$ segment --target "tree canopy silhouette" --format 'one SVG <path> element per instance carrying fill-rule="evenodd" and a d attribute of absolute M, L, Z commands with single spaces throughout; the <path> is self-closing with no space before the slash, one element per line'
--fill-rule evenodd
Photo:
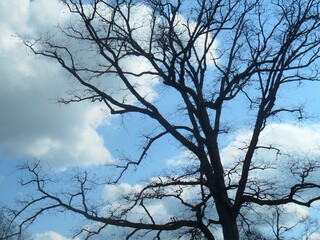
<path fill-rule="evenodd" d="M 79 214 L 82 218 L 96 223 L 96 228 L 81 228 L 78 233 L 90 237 L 111 226 L 127 229 L 125 239 L 150 236 L 160 239 L 170 236 L 192 239 L 218 239 L 220 228 L 224 239 L 240 239 L 241 226 L 250 230 L 250 223 L 245 213 L 259 205 L 277 206 L 291 204 L 308 207 L 319 199 L 319 179 L 314 178 L 320 167 L 316 156 L 305 156 L 302 160 L 299 155 L 289 154 L 277 146 L 260 144 L 260 136 L 272 121 L 291 115 L 301 120 L 305 117 L 302 106 L 279 101 L 279 97 L 301 84 L 319 80 L 320 20 L 318 0 L 275 0 L 271 1 L 259 0 L 106 0 L 63 0 L 73 17 L 70 22 L 57 26 L 66 40 L 60 41 L 49 33 L 26 39 L 25 44 L 36 54 L 55 60 L 83 87 L 70 93 L 70 98 L 59 100 L 66 104 L 84 101 L 101 102 L 112 115 L 140 114 L 151 121 L 154 127 L 145 137 L 146 143 L 137 159 L 127 158 L 108 167 L 117 169 L 118 176 L 102 183 L 112 186 L 117 185 L 124 173 L 133 167 L 139 168 L 154 144 L 162 138 L 168 137 L 181 149 L 189 154 L 184 165 L 177 165 L 174 172 L 161 172 L 142 186 L 123 193 L 116 209 L 111 203 L 95 204 L 90 199 L 90 193 L 99 183 L 93 180 L 87 172 L 79 173 L 73 178 L 79 187 L 63 192 L 52 192 L 46 185 L 53 183 L 43 175 L 39 164 L 27 164 L 22 167 L 30 173 L 22 184 L 35 186 L 37 194 L 23 203 L 23 208 L 15 213 L 16 218 L 28 212 L 22 224 L 30 224 L 43 213 L 54 209 Z M 243 123 L 250 134 L 239 150 L 241 154 L 229 162 L 222 158 L 221 145 L 234 133 L 235 119 Z M 178 214 L 166 219 L 160 219 L 151 210 L 151 203 L 173 199 L 182 210 Z M 287 162 L 286 168 L 291 175 L 284 182 L 264 175 L 275 169 L 281 170 Z M 262 152 L 272 158 L 269 162 L 263 161 L 257 155 Z M 143 85 L 146 81 L 153 84 L 153 91 L 146 91 Z M 175 97 L 162 99 L 160 94 L 166 90 Z M 134 69 L 127 67 L 129 62 L 141 63 L 141 67 Z M 171 108 L 175 107 L 176 114 L 168 114 L 162 103 Z M 227 111 L 239 107 L 243 113 L 231 112 Z M 138 211 L 141 217 L 133 218 L 131 214 Z M 191 197 L 185 193 L 193 193 Z M 151 161 L 157 161 L 155 156 Z"/>

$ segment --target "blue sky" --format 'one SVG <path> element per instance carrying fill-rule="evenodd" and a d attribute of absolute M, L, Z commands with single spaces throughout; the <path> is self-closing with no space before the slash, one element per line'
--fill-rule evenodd
<path fill-rule="evenodd" d="M 124 123 L 121 118 L 111 116 L 98 104 L 82 103 L 65 106 L 56 103 L 56 99 L 67 95 L 68 91 L 77 87 L 71 77 L 60 69 L 58 65 L 51 61 L 35 56 L 22 45 L 21 36 L 31 35 L 41 31 L 56 31 L 53 26 L 70 18 L 66 10 L 55 0 L 0 0 L 0 28 L 3 32 L 0 36 L 0 109 L 1 113 L 0 122 L 0 188 L 2 192 L 0 196 L 0 202 L 11 205 L 15 199 L 27 194 L 29 190 L 19 186 L 17 182 L 22 173 L 16 171 L 16 166 L 24 160 L 40 159 L 43 164 L 50 166 L 53 172 L 62 176 L 71 169 L 76 167 L 83 168 L 88 167 L 93 169 L 103 163 L 110 163 L 117 160 L 123 151 L 133 155 L 143 142 L 143 138 L 137 136 L 152 129 L 153 124 L 136 115 L 125 116 Z M 276 143 L 285 146 L 288 151 L 293 151 L 298 148 L 303 152 L 309 152 L 320 153 L 320 123 L 317 112 L 320 105 L 320 98 L 318 94 L 319 85 L 307 85 L 302 89 L 290 89 L 283 91 L 283 97 L 278 100 L 284 103 L 289 101 L 295 103 L 304 102 L 311 118 L 299 125 L 292 125 L 293 119 L 287 118 L 283 121 L 276 121 L 267 129 L 263 140 L 267 143 L 276 138 Z M 154 158 L 148 158 L 137 171 L 129 171 L 122 180 L 122 184 L 130 184 L 138 188 L 139 179 L 147 178 L 163 166 L 170 168 L 179 165 L 179 161 L 184 159 L 184 152 L 172 139 L 164 138 L 149 152 Z M 239 105 L 240 99 L 236 104 L 228 106 L 225 115 L 236 131 L 222 142 L 221 146 L 223 155 L 227 162 L 239 153 L 235 150 L 238 143 L 247 138 L 246 120 L 239 121 L 240 117 L 247 116 L 248 111 Z M 74 225 L 74 216 L 44 216 L 30 229 L 36 240 L 48 239 L 53 240 L 67 240 L 66 234 L 70 233 L 69 225 Z M 170 92 L 166 93 L 155 88 L 154 82 L 144 80 L 142 91 L 149 93 L 153 101 L 159 101 L 161 109 L 170 112 L 174 106 L 167 104 L 176 99 Z M 297 208 L 298 214 L 309 214 L 305 209 Z M 127 67 L 138 67 L 133 63 Z M 141 63 L 141 67 L 148 67 Z M 270 138 L 272 134 L 277 137 Z"/>

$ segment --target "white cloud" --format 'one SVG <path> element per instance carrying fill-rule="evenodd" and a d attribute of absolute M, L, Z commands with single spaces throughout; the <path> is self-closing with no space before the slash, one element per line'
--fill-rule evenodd
<path fill-rule="evenodd" d="M 171 158 L 166 161 L 167 166 L 172 167 L 177 167 L 184 166 L 186 163 L 186 158 L 185 160 L 184 156 L 178 155 L 176 156 L 175 156 Z"/>
<path fill-rule="evenodd" d="M 54 27 L 55 25 L 74 20 L 68 11 L 58 0 L 2 0 L 0 4 L 0 25 L 2 32 L 0 39 L 0 70 L 1 74 L 0 81 L 0 104 L 1 114 L 0 123 L 2 127 L 0 131 L 0 156 L 11 159 L 31 159 L 35 158 L 50 164 L 53 168 L 63 170 L 72 165 L 85 166 L 112 161 L 112 157 L 105 145 L 102 136 L 96 131 L 97 127 L 103 124 L 108 116 L 101 110 L 101 106 L 87 103 L 75 104 L 68 106 L 55 104 L 57 98 L 65 96 L 68 90 L 79 88 L 70 77 L 54 62 L 32 54 L 23 44 L 19 36 L 35 35 L 39 32 L 49 32 L 59 41 L 66 42 Z M 157 82 L 156 78 L 150 81 L 147 77 L 141 77 L 137 83 L 137 89 L 150 100 L 155 98 L 156 94 L 151 89 L 153 84 Z M 127 59 L 122 63 L 130 70 L 140 71 L 151 67 L 145 62 Z M 120 97 L 128 96 L 127 92 L 117 91 L 119 86 L 115 77 L 103 82 L 105 88 L 115 92 Z M 88 62 L 95 58 L 94 51 L 78 51 L 84 56 L 78 56 Z M 127 100 L 131 102 L 133 98 L 129 96 Z M 69 42 L 73 46 L 80 46 Z"/>
<path fill-rule="evenodd" d="M 320 129 L 318 124 L 303 126 L 299 126 L 287 123 L 288 124 L 271 124 L 266 127 L 261 134 L 258 145 L 265 147 L 257 149 L 253 157 L 252 166 L 256 168 L 249 172 L 250 189 L 254 189 L 257 191 L 265 191 L 264 193 L 284 195 L 288 194 L 291 186 L 301 182 L 301 174 L 303 170 L 316 163 L 316 157 L 320 155 Z M 249 140 L 251 136 L 251 132 L 247 131 L 241 131 L 235 136 L 233 141 L 230 142 L 228 146 L 221 150 L 221 158 L 226 169 L 232 169 L 233 173 L 225 177 L 232 180 L 231 184 L 238 182 L 242 167 L 241 163 L 244 159 Z M 300 198 L 315 196 L 319 195 L 319 190 L 313 189 L 309 190 L 307 189 L 299 194 Z M 318 182 L 319 169 L 315 169 L 309 172 L 307 179 L 304 181 Z M 234 192 L 230 190 L 230 195 Z"/>
<path fill-rule="evenodd" d="M 167 159 L 166 164 L 169 167 L 181 167 L 192 164 L 195 162 L 193 160 L 197 158 L 189 151 L 184 151 L 177 155 L 172 157 L 172 158 Z"/>
<path fill-rule="evenodd" d="M 271 184 L 261 185 L 260 190 L 266 189 L 266 193 L 288 194 L 291 185 L 301 182 L 299 173 L 294 177 L 291 172 L 290 168 L 294 165 L 298 172 L 302 171 L 304 165 L 307 166 L 309 161 L 313 161 L 320 153 L 320 124 L 315 124 L 300 126 L 287 123 L 271 124 L 265 127 L 261 135 L 258 145 L 268 147 L 279 149 L 281 154 L 277 156 L 277 150 L 267 149 L 259 149 L 254 156 L 253 160 L 253 164 L 257 165 L 262 162 L 266 167 L 272 167 L 269 169 L 250 171 L 249 179 L 262 182 L 268 181 Z M 235 162 L 244 160 L 243 159 L 252 133 L 244 130 L 237 133 L 228 146 L 221 150 L 222 162 L 231 169 Z M 296 224 L 303 219 L 312 216 L 314 208 L 309 209 L 305 207 L 293 204 L 289 204 L 281 206 L 281 226 L 286 227 L 290 227 Z M 270 223 L 275 220 L 274 211 L 271 207 L 254 205 L 254 212 L 245 215 L 255 221 L 261 221 L 257 226 L 263 234 L 270 232 Z M 320 194 L 316 189 L 305 193 L 299 192 L 299 200 Z M 307 181 L 318 181 L 318 177 L 319 171 L 315 171 L 309 174 Z M 238 181 L 239 176 L 234 173 L 233 178 L 234 183 Z M 294 231 L 288 233 L 289 235 L 294 236 Z M 253 182 L 251 187 L 256 188 Z M 299 223 L 299 228 L 302 224 L 303 223 Z"/>
<path fill-rule="evenodd" d="M 147 207 L 149 211 L 156 221 L 160 222 L 167 221 L 173 216 L 178 218 L 190 214 L 183 205 L 182 206 L 180 201 L 173 197 L 169 197 L 171 193 L 173 195 L 180 191 L 180 197 L 186 202 L 195 200 L 200 198 L 199 193 L 200 189 L 196 187 L 192 187 L 182 186 L 183 187 L 174 186 L 168 187 L 162 190 L 155 188 L 155 189 L 159 190 L 159 194 L 163 191 L 163 194 L 167 194 L 169 196 L 161 198 L 149 199 L 149 196 L 154 195 L 156 190 L 148 189 L 150 190 L 144 189 L 145 185 L 135 184 L 122 183 L 115 185 L 106 185 L 104 189 L 103 196 L 104 201 L 111 203 L 110 209 L 111 208 L 117 209 L 117 211 L 122 211 L 122 209 L 130 207 L 127 203 L 123 196 L 130 196 L 132 198 L 143 190 L 142 199 L 145 195 L 144 203 Z M 142 207 L 138 204 L 134 209 L 132 215 L 129 214 L 128 218 L 134 219 L 138 219 L 142 216 L 146 216 L 146 214 Z M 151 184 L 162 182 L 171 181 L 165 177 L 155 177 L 150 179 L 148 183 Z"/>
<path fill-rule="evenodd" d="M 0 1 L 0 20 L 3 30 L 0 39 L 0 71 L 2 75 L 0 79 L 1 88 L 0 92 L 1 126 L 5 126 L 0 129 L 0 141 L 2 157 L 14 159 L 30 159 L 37 158 L 57 169 L 63 170 L 67 167 L 73 165 L 84 166 L 92 164 L 97 164 L 112 160 L 111 153 L 105 148 L 103 138 L 97 133 L 96 128 L 104 122 L 105 116 L 98 105 L 80 104 L 69 106 L 55 104 L 57 98 L 64 95 L 71 86 L 71 80 L 56 64 L 30 54 L 24 46 L 17 34 L 34 34 L 38 31 L 48 30 L 58 23 L 65 21 L 68 15 L 62 13 L 62 7 L 58 1 L 52 0 L 38 0 L 30 2 L 26 0 L 21 1 L 16 0 Z"/>
<path fill-rule="evenodd" d="M 278 206 L 279 207 L 271 206 L 261 206 L 255 205 L 252 210 L 247 211 L 243 211 L 243 215 L 247 218 L 247 220 L 251 221 L 255 224 L 251 224 L 251 228 L 259 230 L 264 236 L 272 238 L 274 237 L 274 232 L 273 234 L 272 229 L 276 229 L 278 224 L 280 228 L 280 234 L 288 235 L 288 237 L 292 237 L 297 235 L 301 233 L 301 227 L 303 226 L 305 218 L 309 217 L 309 209 L 302 206 L 297 205 L 290 203 L 290 204 Z M 292 229 L 293 229 L 286 233 L 285 229 Z M 277 216 L 279 221 L 277 224 Z"/>
<path fill-rule="evenodd" d="M 49 232 L 42 233 L 38 233 L 33 236 L 33 239 L 36 240 L 71 240 L 71 238 L 68 238 L 61 235 L 57 233 L 52 231 L 47 231 Z M 76 238 L 76 239 L 80 240 L 77 238 Z"/>
<path fill-rule="evenodd" d="M 96 132 L 95 128 L 99 125 L 103 123 L 105 117 L 100 109 L 97 105 L 82 104 L 69 106 L 60 106 L 55 103 L 57 97 L 63 95 L 65 90 L 69 88 L 68 81 L 68 77 L 59 69 L 57 65 L 42 59 L 27 54 L 23 46 L 21 46 L 16 38 L 11 38 L 12 32 L 8 27 L 4 34 L 0 36 L 1 46 L 0 69 L 2 76 L 0 79 L 1 86 L 0 93 L 0 104 L 1 114 L 0 125 L 6 127 L 0 128 L 0 143 L 3 149 L 2 153 L 5 157 L 14 158 L 38 158 L 46 162 L 50 162 L 53 167 L 64 168 L 70 165 L 83 165 L 94 164 L 111 160 L 111 155 L 104 146 L 104 142 L 100 135 Z"/>
<path fill-rule="evenodd" d="M 104 189 L 103 198 L 103 199 L 108 201 L 113 202 L 120 198 L 121 197 L 123 193 L 133 192 L 137 192 L 142 190 L 143 186 L 138 184 L 134 185 L 131 185 L 127 183 L 122 183 L 118 185 L 106 185 Z"/>
<path fill-rule="evenodd" d="M 258 145 L 260 146 L 271 147 L 280 149 L 282 154 L 297 153 L 309 153 L 320 154 L 320 124 L 315 124 L 304 126 L 299 126 L 291 124 L 282 124 L 271 124 L 266 127 L 261 134 Z M 234 139 L 226 148 L 222 149 L 222 156 L 224 162 L 233 162 L 237 157 L 241 157 L 245 151 L 240 150 L 246 147 L 251 136 L 251 132 L 245 130 L 240 132 L 236 135 Z"/>
<path fill-rule="evenodd" d="M 124 209 L 129 209 L 134 202 L 128 203 L 122 196 L 128 196 L 132 197 L 143 189 L 144 185 L 136 184 L 121 183 L 116 185 L 106 185 L 103 192 L 102 198 L 109 203 L 102 212 L 107 216 L 112 212 L 112 216 L 122 213 Z M 142 204 L 146 207 L 156 223 L 170 222 L 174 216 L 177 220 L 183 216 L 188 218 L 190 214 L 181 203 L 180 201 L 174 198 L 166 197 L 158 199 L 149 200 L 147 196 Z M 111 238 L 116 239 L 123 239 L 125 235 L 131 233 L 134 229 L 126 228 L 119 228 L 112 226 L 108 226 L 97 236 L 93 236 L 93 239 L 107 239 Z M 126 220 L 135 222 L 139 222 L 141 221 L 151 223 L 151 221 L 138 201 L 138 204 L 129 211 L 126 215 Z M 184 188 L 185 190 L 181 196 L 186 202 L 191 199 L 197 197 L 197 192 L 191 189 Z M 161 239 L 174 239 L 173 235 L 164 231 L 161 235 Z M 156 232 L 150 232 L 151 233 L 142 236 L 141 239 L 154 239 Z M 102 225 L 97 223 L 86 226 L 90 230 L 96 230 Z M 178 187 L 172 187 L 172 189 L 165 190 L 168 194 L 178 190 Z M 153 178 L 148 180 L 151 182 L 158 182 L 160 178 Z M 136 237 L 140 233 L 146 233 L 147 231 L 142 230 L 135 235 Z M 152 190 L 148 193 L 153 194 Z M 166 177 L 161 179 L 165 181 Z M 191 220 L 194 216 L 192 214 Z"/>
<path fill-rule="evenodd" d="M 132 185 L 126 183 L 122 183 L 118 185 L 107 185 L 104 190 L 103 199 L 111 203 L 110 205 L 106 207 L 105 211 L 107 212 L 111 209 L 115 210 L 119 213 L 130 206 L 125 202 L 123 202 L 123 196 L 127 195 L 132 197 L 138 193 L 142 190 L 143 186 L 138 184 Z M 169 219 L 173 214 L 169 214 L 169 209 L 176 209 L 175 207 L 169 206 L 175 202 L 169 201 L 164 200 L 164 201 L 157 200 L 149 202 L 147 199 L 145 205 L 147 206 L 149 213 L 153 216 L 156 221 L 165 221 Z M 146 213 L 140 205 L 135 206 L 130 212 L 127 217 L 128 220 L 137 221 L 141 218 L 146 216 Z"/>
<path fill-rule="evenodd" d="M 320 233 L 313 233 L 309 236 L 309 240 L 319 240 L 320 238 Z"/>
<path fill-rule="evenodd" d="M 279 176 L 289 177 L 282 172 L 284 169 L 288 174 L 290 169 L 287 167 L 293 165 L 294 161 L 296 161 L 296 167 L 300 167 L 304 164 L 306 164 L 316 156 L 320 154 L 320 124 L 315 124 L 303 126 L 299 126 L 291 124 L 271 124 L 266 126 L 261 135 L 257 146 L 264 147 L 257 149 L 252 162 L 254 165 L 260 164 L 264 164 L 264 166 L 277 168 L 280 171 L 270 170 L 264 170 L 264 173 L 260 175 L 267 176 L 268 171 L 273 172 Z M 221 155 L 223 163 L 227 166 L 233 166 L 235 162 L 244 160 L 247 147 L 252 133 L 248 131 L 240 131 L 227 146 L 221 150 Z M 283 179 L 287 181 L 289 179 Z"/>

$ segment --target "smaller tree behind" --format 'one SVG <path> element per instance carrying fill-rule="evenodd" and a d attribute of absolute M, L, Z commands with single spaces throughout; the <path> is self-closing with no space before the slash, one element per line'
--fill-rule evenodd
<path fill-rule="evenodd" d="M 7 217 L 6 209 L 4 206 L 0 206 L 0 240 L 5 240 L 9 239 L 16 240 L 31 240 L 30 236 L 29 235 L 26 231 L 20 230 L 22 231 L 17 231 L 18 229 L 18 227 L 16 223 L 10 221 L 8 215 Z M 17 232 L 20 232 L 18 235 Z"/>

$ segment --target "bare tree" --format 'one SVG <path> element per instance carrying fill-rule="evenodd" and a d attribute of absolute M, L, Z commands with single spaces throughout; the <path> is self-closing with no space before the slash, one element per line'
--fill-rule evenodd
<path fill-rule="evenodd" d="M 145 136 L 146 144 L 137 160 L 129 158 L 116 164 L 120 174 L 106 184 L 117 184 L 125 172 L 132 167 L 139 167 L 156 141 L 168 136 L 191 155 L 185 166 L 177 168 L 176 172 L 156 176 L 142 187 L 122 196 L 121 207 L 116 208 L 94 205 L 88 197 L 96 184 L 87 173 L 77 174 L 74 178 L 79 188 L 60 193 L 51 192 L 47 187 L 49 179 L 43 177 L 39 164 L 23 166 L 32 174 L 22 184 L 36 186 L 37 194 L 23 204 L 23 209 L 14 213 L 17 218 L 29 209 L 34 211 L 21 223 L 28 225 L 44 212 L 56 209 L 73 212 L 96 224 L 96 229 L 82 228 L 79 233 L 85 234 L 87 238 L 98 233 L 109 226 L 122 227 L 128 229 L 125 239 L 153 235 L 157 239 L 174 233 L 177 238 L 189 235 L 189 239 L 217 239 L 216 227 L 221 227 L 224 239 L 239 239 L 238 219 L 247 217 L 243 214 L 245 208 L 260 205 L 278 206 L 290 203 L 308 207 L 320 198 L 316 190 L 320 189 L 319 180 L 313 177 L 319 169 L 317 158 L 299 159 L 298 155 L 286 155 L 291 176 L 290 181 L 281 182 L 263 178 L 263 170 L 278 169 L 277 158 L 284 151 L 272 145 L 259 145 L 259 137 L 274 117 L 281 119 L 286 114 L 291 114 L 301 120 L 304 116 L 303 108 L 292 103 L 286 105 L 276 100 L 281 94 L 303 83 L 319 80 L 318 63 L 320 44 L 320 29 L 319 0 L 275 0 L 271 1 L 257 0 L 199 0 L 195 1 L 181 0 L 92 0 L 88 1 L 74 0 L 63 0 L 65 5 L 77 19 L 59 27 L 61 31 L 70 41 L 58 41 L 49 34 L 24 41 L 26 45 L 36 54 L 56 60 L 85 90 L 72 92 L 70 99 L 60 99 L 64 103 L 87 101 L 101 101 L 113 115 L 139 114 L 150 120 L 156 128 Z M 243 119 L 250 134 L 250 138 L 241 150 L 243 154 L 231 163 L 224 162 L 221 156 L 221 145 L 225 137 L 232 132 L 233 126 L 225 108 L 237 105 L 238 101 L 250 110 L 250 116 Z M 154 88 L 171 91 L 176 94 L 176 102 L 166 102 L 167 106 L 174 104 L 180 117 L 170 115 L 159 106 L 162 99 L 154 102 L 146 92 L 141 90 L 141 78 L 156 82 Z M 150 212 L 150 203 L 172 199 L 180 204 L 183 214 L 160 220 Z M 127 61 L 140 61 L 148 64 L 148 69 L 127 70 L 126 65 Z M 263 150 L 274 157 L 274 164 L 266 164 L 257 159 L 257 153 Z M 130 218 L 130 214 L 138 208 L 145 214 L 138 219 Z M 134 21 L 134 15 L 144 6 L 143 21 Z M 107 81 L 117 83 L 118 89 L 110 89 L 105 86 Z M 80 56 L 84 51 L 92 61 L 88 65 Z M 192 200 L 184 198 L 186 190 L 194 193 Z"/>
<path fill-rule="evenodd" d="M 22 229 L 21 228 L 18 232 L 20 232 L 17 234 L 17 229 L 19 228 L 17 223 L 11 221 L 10 219 L 11 217 L 6 214 L 6 207 L 2 206 L 1 205 L 0 212 L 0 240 L 6 240 L 10 239 L 19 240 L 28 240 L 31 238 L 30 237 L 26 230 Z"/>
<path fill-rule="evenodd" d="M 257 212 L 257 213 L 251 222 L 246 218 L 239 221 L 240 230 L 243 237 L 243 239 L 254 239 L 261 240 L 274 239 L 278 240 L 285 239 L 316 239 L 319 232 L 319 228 L 318 219 L 307 215 L 295 212 L 292 206 L 285 205 L 278 205 L 274 206 L 265 206 L 261 209 L 256 208 L 251 210 Z"/>
<path fill-rule="evenodd" d="M 320 233 L 320 227 L 318 221 L 318 219 L 308 218 L 306 219 L 304 219 L 304 228 L 302 233 L 300 237 L 302 238 L 300 239 L 308 240 L 313 238 L 314 236 L 314 235 L 318 234 L 319 237 Z"/>

